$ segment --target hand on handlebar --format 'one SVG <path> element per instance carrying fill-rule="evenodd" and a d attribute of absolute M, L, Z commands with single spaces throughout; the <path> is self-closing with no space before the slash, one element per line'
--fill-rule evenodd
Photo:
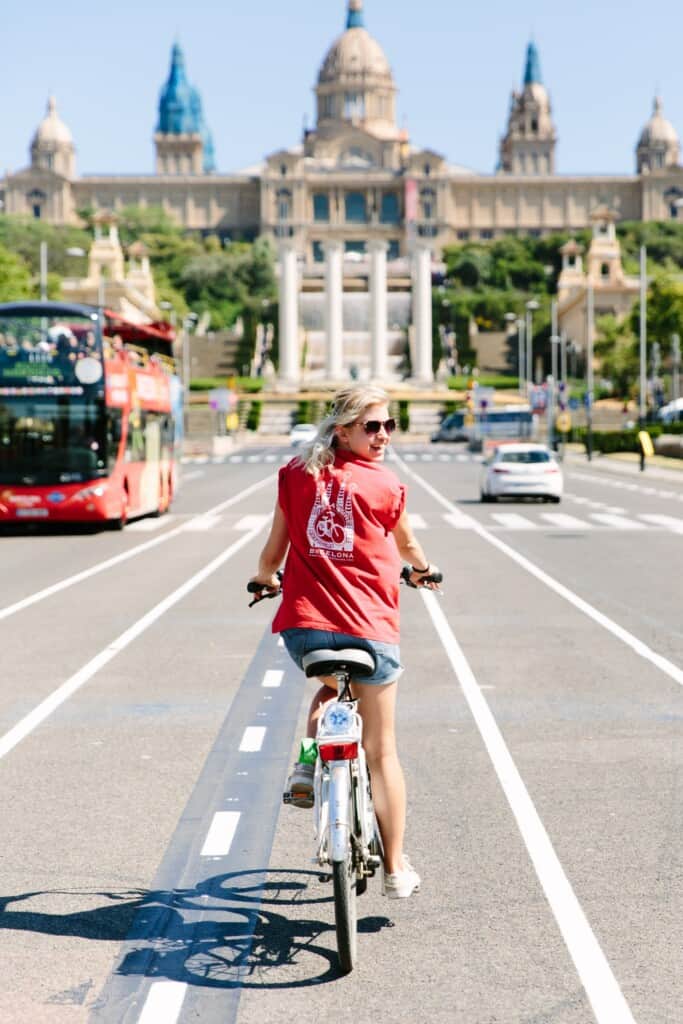
<path fill-rule="evenodd" d="M 281 583 L 283 575 L 282 570 L 274 574 L 266 581 L 257 577 L 253 577 L 247 584 L 247 592 L 254 595 L 253 599 L 249 604 L 250 609 L 255 604 L 264 599 L 269 599 L 278 596 L 281 591 Z"/>
<path fill-rule="evenodd" d="M 404 565 L 401 574 L 401 579 L 408 586 L 414 589 L 431 589 L 429 590 L 440 592 L 440 585 L 443 579 L 443 575 L 435 565 L 429 564 L 428 568 L 426 573 L 418 573 L 409 565 Z"/>

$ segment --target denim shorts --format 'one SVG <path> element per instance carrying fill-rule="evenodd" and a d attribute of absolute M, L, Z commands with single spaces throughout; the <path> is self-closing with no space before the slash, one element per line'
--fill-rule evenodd
<path fill-rule="evenodd" d="M 398 645 L 365 639 L 347 634 L 307 628 L 284 629 L 281 634 L 288 652 L 298 667 L 302 670 L 302 659 L 305 654 L 318 649 L 338 650 L 348 647 L 361 648 L 373 654 L 376 662 L 376 670 L 374 675 L 357 680 L 364 684 L 383 685 L 395 682 L 404 671 L 400 661 L 400 650 Z"/>

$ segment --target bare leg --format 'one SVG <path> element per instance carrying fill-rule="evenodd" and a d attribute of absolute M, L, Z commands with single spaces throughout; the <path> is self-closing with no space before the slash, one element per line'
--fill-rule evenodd
<path fill-rule="evenodd" d="M 323 684 L 313 697 L 309 710 L 306 736 L 309 738 L 315 738 L 317 733 L 317 725 L 326 704 L 337 698 L 337 684 L 334 677 L 321 677 L 320 681 Z"/>
<path fill-rule="evenodd" d="M 404 777 L 398 757 L 395 733 L 395 709 L 397 689 L 396 683 L 379 686 L 354 682 L 352 688 L 359 699 L 359 709 L 363 722 L 363 744 L 372 779 L 373 801 L 383 840 L 385 870 L 391 874 L 404 869 L 403 850 L 406 810 L 406 798 Z"/>

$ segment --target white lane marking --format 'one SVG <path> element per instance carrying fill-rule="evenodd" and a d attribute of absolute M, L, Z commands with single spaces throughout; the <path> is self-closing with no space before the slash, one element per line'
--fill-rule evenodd
<path fill-rule="evenodd" d="M 7 754 L 104 666 L 142 634 L 167 611 L 208 578 L 235 554 L 252 541 L 262 530 L 258 527 L 246 533 L 139 619 L 54 691 L 5 734 L 0 739 L 0 758 Z"/>
<path fill-rule="evenodd" d="M 655 525 L 664 527 L 676 533 L 683 533 L 683 519 L 674 516 L 654 514 L 641 514 L 640 518 Z"/>
<path fill-rule="evenodd" d="M 271 463 L 276 461 L 277 456 L 273 454 L 269 454 L 265 456 L 264 461 L 267 463 Z"/>
<path fill-rule="evenodd" d="M 250 726 L 245 728 L 242 739 L 238 748 L 240 752 L 257 752 L 261 750 L 267 729 L 263 727 Z"/>
<path fill-rule="evenodd" d="M 278 687 L 281 685 L 284 675 L 284 671 L 280 670 L 267 670 L 265 674 L 261 686 L 269 688 Z"/>
<path fill-rule="evenodd" d="M 100 563 L 88 569 L 66 578 L 0 610 L 0 621 L 36 603 L 78 583 L 167 541 L 178 534 L 186 528 L 186 522 L 162 535 Z M 263 487 L 273 483 L 276 477 L 272 474 L 202 514 L 211 515 L 221 512 L 244 499 Z"/>
<path fill-rule="evenodd" d="M 517 530 L 521 530 L 538 529 L 538 524 L 516 513 L 492 513 L 492 518 L 506 528 Z"/>
<path fill-rule="evenodd" d="M 548 521 L 553 525 L 561 528 L 580 529 L 588 529 L 592 528 L 592 524 L 567 514 L 563 513 L 541 513 L 541 518 Z"/>
<path fill-rule="evenodd" d="M 214 814 L 213 818 L 202 849 L 200 855 L 205 857 L 228 856 L 242 812 L 228 811 L 221 811 Z"/>
<path fill-rule="evenodd" d="M 609 526 L 624 530 L 642 530 L 647 528 L 644 524 L 621 516 L 605 513 L 590 513 L 591 518 L 599 522 Z"/>
<path fill-rule="evenodd" d="M 175 1024 L 179 1016 L 188 986 L 186 983 L 171 981 L 154 982 L 151 986 L 140 1016 L 137 1024 Z"/>
<path fill-rule="evenodd" d="M 205 476 L 205 470 L 196 470 L 189 472 L 182 472 L 180 479 L 183 484 L 192 480 Z"/>
<path fill-rule="evenodd" d="M 261 528 L 272 518 L 267 514 L 253 514 L 244 516 L 232 527 L 237 530 L 251 530 L 257 528 Z"/>
<path fill-rule="evenodd" d="M 251 456 L 247 456 L 246 461 L 248 463 L 255 463 L 260 461 L 262 456 L 258 455 L 249 455 Z"/>
<path fill-rule="evenodd" d="M 409 513 L 408 518 L 410 526 L 415 530 L 420 529 L 427 529 L 427 524 L 424 519 L 420 514 L 413 513 Z"/>
<path fill-rule="evenodd" d="M 277 645 L 280 648 L 284 648 L 285 645 L 282 636 L 278 636 Z"/>
<path fill-rule="evenodd" d="M 474 529 L 476 525 L 476 521 L 473 517 L 468 516 L 456 509 L 448 513 L 444 514 L 443 518 L 453 527 L 457 529 Z"/>
<path fill-rule="evenodd" d="M 221 516 L 204 514 L 190 520 L 185 526 L 185 531 L 194 532 L 201 532 L 210 530 L 217 526 L 221 521 Z"/>
<path fill-rule="evenodd" d="M 229 457 L 228 461 L 233 464 L 240 463 L 244 460 L 244 456 L 242 455 L 234 455 Z"/>
<path fill-rule="evenodd" d="M 459 644 L 433 594 L 422 590 L 422 597 L 460 685 L 516 821 L 542 887 L 592 1007 L 598 1024 L 636 1024 L 634 1019 L 608 963 L 566 875 L 499 729 L 494 717 Z"/>
<path fill-rule="evenodd" d="M 200 464 L 208 464 L 210 460 L 208 455 L 200 455 L 195 458 L 195 463 Z"/>
<path fill-rule="evenodd" d="M 163 517 L 142 519 L 138 521 L 134 522 L 127 526 L 127 532 L 153 532 L 157 531 L 178 517 L 170 514 Z"/>
<path fill-rule="evenodd" d="M 656 652 L 647 645 L 537 566 L 475 520 L 472 520 L 472 529 L 484 540 L 504 553 L 522 568 L 620 640 L 637 654 L 647 660 L 676 682 L 683 686 L 683 669 Z M 454 513 L 461 515 L 457 507 L 409 467 L 402 465 L 404 472 L 415 480 L 440 504 Z"/>

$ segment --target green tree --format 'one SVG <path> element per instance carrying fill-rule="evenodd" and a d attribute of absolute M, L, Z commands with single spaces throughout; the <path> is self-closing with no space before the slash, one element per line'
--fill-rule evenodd
<path fill-rule="evenodd" d="M 28 298 L 37 297 L 30 269 L 24 260 L 15 253 L 8 250 L 4 245 L 0 245 L 0 302 L 8 302 Z"/>

